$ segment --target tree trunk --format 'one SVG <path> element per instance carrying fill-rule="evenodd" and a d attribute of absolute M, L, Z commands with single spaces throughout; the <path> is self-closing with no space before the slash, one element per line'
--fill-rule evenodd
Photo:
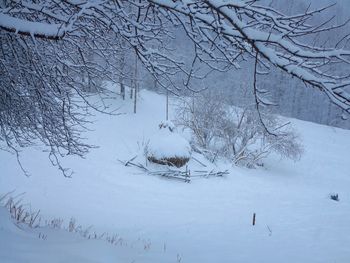
<path fill-rule="evenodd" d="M 136 115 L 137 107 L 137 97 L 138 81 L 138 62 L 136 53 L 135 55 L 135 70 L 134 79 L 135 77 L 134 82 L 134 112 Z"/>

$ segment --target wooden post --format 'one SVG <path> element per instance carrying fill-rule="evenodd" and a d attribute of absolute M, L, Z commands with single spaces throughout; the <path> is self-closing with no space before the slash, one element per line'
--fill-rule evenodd
<path fill-rule="evenodd" d="M 168 121 L 169 117 L 169 92 L 167 89 L 166 94 L 166 121 Z"/>
<path fill-rule="evenodd" d="M 252 224 L 254 227 L 256 220 L 256 213 L 253 213 L 253 219 Z"/>

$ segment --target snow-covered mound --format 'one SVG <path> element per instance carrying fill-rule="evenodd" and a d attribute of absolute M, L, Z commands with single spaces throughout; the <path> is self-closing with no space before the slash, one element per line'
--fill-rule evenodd
<path fill-rule="evenodd" d="M 148 160 L 155 163 L 175 166 L 180 167 L 186 164 L 189 160 L 191 156 L 191 148 L 189 142 L 179 134 L 174 131 L 174 125 L 170 122 L 164 122 L 159 125 L 159 130 L 151 137 L 147 146 L 146 153 Z"/>

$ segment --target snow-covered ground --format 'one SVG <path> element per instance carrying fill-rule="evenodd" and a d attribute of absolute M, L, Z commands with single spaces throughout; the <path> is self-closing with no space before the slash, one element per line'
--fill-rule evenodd
<path fill-rule="evenodd" d="M 8 212 L 4 207 L 0 207 L 0 262 L 4 263 L 17 262 L 35 263 L 48 262 L 52 263 L 73 262 L 81 263 L 104 262 L 127 262 L 128 258 L 128 249 L 112 246 L 101 240 L 91 240 L 85 239 L 76 234 L 72 234 L 67 231 L 47 228 L 29 228 L 24 225 L 15 225 L 12 221 Z"/>
<path fill-rule="evenodd" d="M 67 157 L 62 160 L 62 164 L 73 169 L 75 173 L 71 179 L 64 178 L 56 168 L 51 166 L 46 154 L 37 149 L 28 149 L 22 152 L 22 163 L 32 176 L 26 178 L 19 168 L 15 156 L 0 151 L 0 194 L 14 190 L 18 193 L 25 192 L 25 202 L 31 204 L 32 209 L 40 209 L 43 219 L 63 218 L 67 224 L 72 216 L 80 225 L 87 227 L 92 225 L 94 230 L 100 233 L 118 234 L 123 244 L 113 245 L 101 240 L 88 240 L 63 230 L 41 229 L 20 229 L 10 223 L 4 209 L 0 210 L 0 262 L 71 262 L 218 262 L 222 263 L 229 262 L 327 262 L 350 263 L 350 131 L 295 120 L 291 120 L 302 137 L 306 152 L 298 163 L 272 156 L 266 160 L 264 168 L 248 169 L 222 164 L 216 170 L 229 169 L 230 174 L 222 178 L 197 178 L 188 183 L 147 175 L 134 167 L 126 167 L 118 160 L 127 160 L 138 154 L 142 154 L 145 143 L 154 135 L 165 116 L 165 97 L 143 90 L 137 114 L 132 113 L 132 101 L 115 101 L 115 108 L 123 104 L 120 111 L 127 113 L 117 116 L 96 114 L 92 131 L 87 132 L 88 142 L 101 147 L 91 151 L 85 159 Z M 329 198 L 330 193 L 338 193 L 340 201 L 336 202 Z M 46 240 L 38 239 L 38 230 L 48 234 Z M 191 161 L 190 166 L 203 169 L 199 163 Z M 256 212 L 256 225 L 252 226 L 252 214 Z"/>

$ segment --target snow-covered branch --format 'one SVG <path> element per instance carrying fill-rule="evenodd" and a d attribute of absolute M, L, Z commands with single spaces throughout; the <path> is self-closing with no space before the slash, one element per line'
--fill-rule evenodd
<path fill-rule="evenodd" d="M 40 38 L 45 38 L 55 40 L 62 38 L 64 35 L 64 30 L 62 30 L 62 25 L 58 24 L 51 24 L 38 22 L 34 22 L 22 19 L 16 18 L 6 14 L 0 13 L 0 28 L 14 33 L 19 34 L 27 35 Z"/>
<path fill-rule="evenodd" d="M 347 36 L 340 36 L 333 46 L 328 46 L 312 44 L 308 37 L 333 30 L 347 24 L 331 25 L 331 19 L 313 25 L 312 18 L 327 8 L 322 8 L 292 15 L 286 15 L 279 11 L 253 0 L 183 0 L 79 1 L 68 0 L 62 1 L 48 0 L 28 1 L 2 1 L 0 12 L 0 139 L 10 148 L 30 145 L 35 139 L 39 139 L 50 147 L 54 157 L 52 162 L 57 163 L 57 156 L 68 154 L 84 155 L 89 146 L 79 141 L 80 131 L 77 127 L 86 123 L 85 117 L 76 98 L 80 99 L 85 105 L 99 109 L 90 103 L 87 98 L 90 92 L 101 92 L 100 80 L 116 80 L 120 77 L 130 78 L 117 64 L 122 53 L 135 53 L 142 64 L 154 77 L 159 85 L 175 93 L 179 87 L 174 81 L 174 77 L 183 78 L 183 83 L 191 89 L 191 79 L 201 78 L 196 67 L 200 66 L 223 72 L 241 67 L 241 62 L 257 60 L 260 67 L 267 71 L 274 66 L 327 94 L 331 101 L 350 114 L 350 75 L 343 74 L 350 65 L 350 54 Z M 194 45 L 192 65 L 187 65 L 170 44 L 180 29 Z M 267 101 L 261 97 L 257 97 L 260 102 Z"/>
<path fill-rule="evenodd" d="M 210 53 L 210 56 L 217 57 L 215 62 L 219 62 L 218 53 L 224 53 L 228 63 L 235 64 L 241 55 L 248 54 L 253 58 L 257 51 L 261 63 L 265 60 L 293 76 L 297 77 L 305 83 L 318 88 L 327 94 L 331 101 L 349 113 L 350 109 L 349 76 L 343 76 L 335 72 L 331 75 L 326 73 L 330 66 L 341 64 L 350 67 L 350 51 L 342 37 L 344 44 L 341 49 L 339 44 L 334 47 L 325 47 L 308 44 L 301 36 L 307 36 L 335 29 L 348 23 L 337 26 L 328 26 L 328 21 L 313 26 L 307 22 L 315 15 L 329 7 L 326 7 L 312 11 L 306 9 L 305 13 L 292 16 L 285 15 L 271 8 L 262 6 L 255 1 L 234 0 L 230 1 L 219 0 L 195 1 L 165 1 L 151 0 L 156 4 L 167 10 L 180 20 L 186 31 L 193 41 L 203 53 Z"/>

